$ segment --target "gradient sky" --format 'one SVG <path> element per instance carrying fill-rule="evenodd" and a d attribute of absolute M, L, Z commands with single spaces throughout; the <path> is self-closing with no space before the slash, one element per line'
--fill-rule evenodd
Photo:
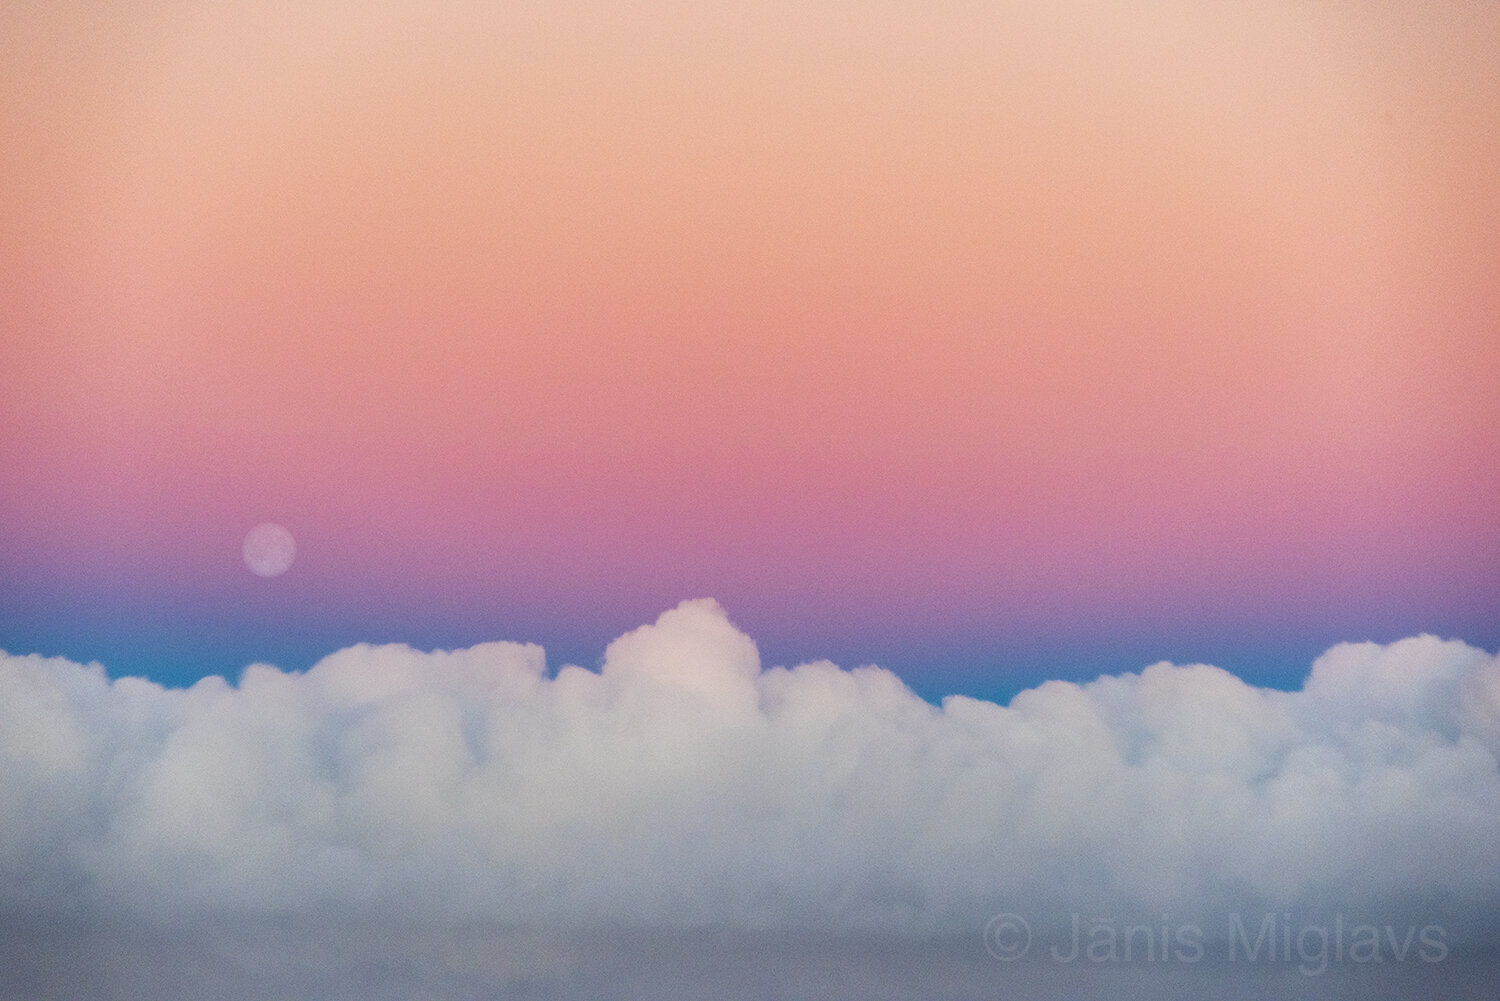
<path fill-rule="evenodd" d="M 1500 6 L 1481 3 L 862 3 L 280 3 L 105 2 L 5 4 L 0 28 L 0 649 L 58 654 L 176 683 L 264 659 L 295 670 L 356 639 L 452 647 L 492 638 L 543 642 L 557 659 L 596 664 L 607 640 L 689 597 L 714 596 L 777 664 L 825 656 L 892 667 L 920 691 L 1006 692 L 1038 678 L 1134 669 L 1160 658 L 1213 661 L 1261 682 L 1297 684 L 1312 656 L 1333 643 L 1433 632 L 1495 649 L 1500 635 Z M 267 520 L 292 529 L 299 560 L 285 577 L 259 579 L 239 561 L 244 532 Z"/>

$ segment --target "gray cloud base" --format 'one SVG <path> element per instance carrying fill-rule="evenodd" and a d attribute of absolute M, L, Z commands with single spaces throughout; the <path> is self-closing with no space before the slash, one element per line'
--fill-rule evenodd
<path fill-rule="evenodd" d="M 763 670 L 755 647 L 711 600 L 689 601 L 610 645 L 599 673 L 568 665 L 549 676 L 540 647 L 503 642 L 432 654 L 397 646 L 345 648 L 301 675 L 251 665 L 234 686 L 214 677 L 178 691 L 59 659 L 0 655 L 0 912 L 31 921 L 141 920 L 153 928 L 228 915 L 239 921 L 339 913 L 367 920 L 478 922 L 507 927 L 704 929 L 923 937 L 974 934 L 999 910 L 1024 914 L 1039 929 L 1063 927 L 1073 913 L 1124 918 L 1144 914 L 1220 928 L 1230 912 L 1442 926 L 1452 947 L 1487 941 L 1500 911 L 1500 657 L 1427 635 L 1387 645 L 1341 644 L 1320 657 L 1300 692 L 1259 690 L 1214 667 L 1159 665 L 1082 685 L 1051 681 L 1001 706 L 955 695 L 934 708 L 880 668 L 841 669 L 827 662 Z"/>

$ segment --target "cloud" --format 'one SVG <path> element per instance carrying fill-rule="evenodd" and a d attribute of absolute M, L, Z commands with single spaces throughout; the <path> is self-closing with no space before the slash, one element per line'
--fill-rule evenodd
<path fill-rule="evenodd" d="M 976 932 L 999 910 L 1062 924 L 1070 913 L 1167 915 L 1212 924 L 1229 911 L 1363 914 L 1391 923 L 1445 921 L 1452 941 L 1483 941 L 1500 913 L 1500 766 L 1500 657 L 1430 635 L 1390 644 L 1341 644 L 1319 658 L 1300 692 L 1259 690 L 1214 667 L 1159 665 L 1082 685 L 1049 681 L 1002 706 L 956 695 L 933 707 L 879 667 L 843 669 L 826 662 L 763 669 L 754 645 L 711 600 L 689 601 L 610 644 L 599 672 L 566 665 L 549 675 L 540 647 L 500 642 L 429 654 L 401 646 L 351 646 L 298 675 L 253 664 L 234 686 L 217 677 L 178 690 L 53 658 L 0 655 L 0 913 L 59 921 L 115 915 L 154 924 L 343 913 L 363 920 L 477 922 L 509 927 L 789 930 L 916 937 Z"/>

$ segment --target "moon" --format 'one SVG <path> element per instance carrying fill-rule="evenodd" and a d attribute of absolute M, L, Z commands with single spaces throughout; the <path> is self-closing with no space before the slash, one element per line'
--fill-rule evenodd
<path fill-rule="evenodd" d="M 245 564 L 254 573 L 263 578 L 272 578 L 285 573 L 292 565 L 296 552 L 296 544 L 291 532 L 281 525 L 273 523 L 263 523 L 250 530 L 245 536 L 242 547 L 242 553 Z"/>

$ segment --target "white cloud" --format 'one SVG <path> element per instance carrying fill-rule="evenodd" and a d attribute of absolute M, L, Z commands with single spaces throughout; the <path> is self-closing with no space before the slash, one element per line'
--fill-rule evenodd
<path fill-rule="evenodd" d="M 1433 637 L 1335 647 L 1317 661 L 1302 692 L 1261 691 L 1214 667 L 1159 665 L 1082 685 L 1050 681 L 1002 706 L 957 696 L 931 707 L 885 670 L 818 663 L 762 670 L 755 647 L 711 601 L 690 601 L 611 644 L 599 673 L 567 665 L 549 677 L 541 648 L 504 642 L 429 654 L 398 646 L 346 648 L 300 675 L 252 665 L 234 687 L 215 677 L 178 691 L 54 658 L 0 657 L 0 913 L 115 913 L 171 921 L 212 914 L 308 915 L 330 910 L 403 920 L 478 920 L 508 925 L 787 928 L 915 934 L 972 932 L 1001 909 L 1061 923 L 1069 913 L 1159 914 L 1208 923 L 1236 908 L 1372 914 L 1384 921 L 1445 921 L 1454 940 L 1492 928 L 1500 911 L 1500 658 Z"/>

